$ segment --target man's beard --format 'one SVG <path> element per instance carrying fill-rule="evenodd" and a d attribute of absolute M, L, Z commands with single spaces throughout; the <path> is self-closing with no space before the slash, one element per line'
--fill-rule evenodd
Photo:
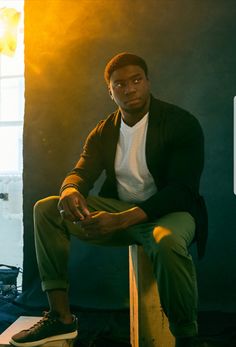
<path fill-rule="evenodd" d="M 145 105 L 140 106 L 135 108 L 123 108 L 124 111 L 129 114 L 138 114 L 142 113 L 145 109 Z"/>

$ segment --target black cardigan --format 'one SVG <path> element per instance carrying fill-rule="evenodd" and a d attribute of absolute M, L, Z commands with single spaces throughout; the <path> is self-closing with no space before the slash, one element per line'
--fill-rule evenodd
<path fill-rule="evenodd" d="M 157 192 L 145 201 L 136 204 L 146 212 L 150 220 L 156 219 L 168 213 L 180 211 L 188 211 L 195 218 L 196 226 L 196 239 L 200 258 L 204 253 L 207 236 L 207 216 L 206 207 L 203 199 L 199 194 L 199 184 L 204 162 L 204 141 L 202 129 L 197 119 L 186 111 L 176 106 L 151 97 L 146 144 L 146 157 L 147 165 L 157 187 Z M 87 196 L 94 183 L 104 169 L 106 174 L 106 179 L 99 194 L 104 197 L 118 198 L 117 187 L 114 166 L 117 142 L 118 142 L 121 117 L 121 113 L 118 109 L 106 119 L 99 122 L 87 137 L 82 154 L 76 166 L 68 175 L 62 184 L 62 188 L 68 184 L 75 184 L 83 195 Z"/>

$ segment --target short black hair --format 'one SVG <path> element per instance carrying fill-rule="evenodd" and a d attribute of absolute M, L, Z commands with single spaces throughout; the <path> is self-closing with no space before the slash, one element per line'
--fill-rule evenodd
<path fill-rule="evenodd" d="M 107 84 L 109 84 L 112 73 L 116 70 L 120 68 L 124 67 L 128 65 L 137 65 L 141 67 L 144 71 L 144 72 L 147 78 L 148 76 L 148 68 L 146 63 L 143 58 L 134 54 L 132 54 L 127 52 L 123 52 L 114 56 L 107 64 L 105 68 L 104 75 L 105 80 Z"/>

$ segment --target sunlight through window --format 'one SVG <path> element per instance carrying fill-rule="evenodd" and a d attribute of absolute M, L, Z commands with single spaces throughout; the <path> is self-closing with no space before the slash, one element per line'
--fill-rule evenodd
<path fill-rule="evenodd" d="M 4 14 L 6 9 L 12 9 L 7 12 L 11 15 L 15 13 L 18 17 L 18 26 L 11 30 L 7 37 L 10 41 L 7 43 L 8 47 L 4 52 L 3 48 L 3 39 L 6 30 L 4 26 L 4 22 L 0 16 L 0 80 L 0 231 L 0 263 L 22 267 L 23 252 L 22 193 L 22 141 L 24 110 L 24 9 L 24 0 L 0 0 L 0 10 L 4 8 Z M 11 52 L 5 52 L 9 48 Z M 17 37 L 17 41 L 13 40 Z"/>

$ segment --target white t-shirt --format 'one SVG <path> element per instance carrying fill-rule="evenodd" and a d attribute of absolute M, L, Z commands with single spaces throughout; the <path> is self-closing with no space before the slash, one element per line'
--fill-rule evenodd
<path fill-rule="evenodd" d="M 118 194 L 120 199 L 129 202 L 140 202 L 145 200 L 154 194 L 157 190 L 154 180 L 148 169 L 146 162 L 146 138 L 148 123 L 148 113 L 137 123 L 131 127 L 129 126 L 121 119 L 120 133 L 116 151 L 115 164 L 115 171 L 117 180 Z"/>

